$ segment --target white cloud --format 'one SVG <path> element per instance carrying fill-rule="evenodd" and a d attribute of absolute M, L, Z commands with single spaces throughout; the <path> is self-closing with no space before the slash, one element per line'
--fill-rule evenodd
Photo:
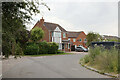
<path fill-rule="evenodd" d="M 48 11 L 44 6 L 40 7 L 42 14 L 39 14 L 35 16 L 33 16 L 33 19 L 36 21 L 32 21 L 31 27 L 28 28 L 31 29 L 33 25 L 34 24 L 39 20 L 40 20 L 43 14 L 43 18 L 44 16 L 45 21 L 50 22 L 56 23 L 60 25 L 64 28 L 69 31 L 73 31 L 73 30 L 77 31 L 81 31 L 81 30 L 86 32 L 93 31 L 97 32 L 101 34 L 118 35 L 117 33 L 118 29 L 118 14 L 117 7 L 118 9 L 117 1 L 119 0 L 109 0 L 109 3 L 108 0 L 104 0 L 104 2 L 99 2 L 100 0 L 82 0 L 44 0 L 44 3 L 45 1 L 50 8 L 51 10 L 52 11 Z"/>

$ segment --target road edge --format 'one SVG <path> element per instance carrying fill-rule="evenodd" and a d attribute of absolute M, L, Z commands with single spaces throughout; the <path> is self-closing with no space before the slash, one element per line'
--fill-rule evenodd
<path fill-rule="evenodd" d="M 118 74 L 117 76 L 107 73 L 101 72 L 101 71 L 91 67 L 86 65 L 81 62 L 79 62 L 82 66 L 90 70 L 98 73 L 104 75 L 109 76 L 114 78 L 118 78 Z"/>

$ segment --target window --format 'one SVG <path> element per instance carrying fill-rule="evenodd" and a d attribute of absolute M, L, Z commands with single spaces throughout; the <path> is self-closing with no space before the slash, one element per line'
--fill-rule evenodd
<path fill-rule="evenodd" d="M 77 39 L 73 39 L 73 42 L 77 41 L 75 40 Z"/>
<path fill-rule="evenodd" d="M 68 40 L 70 41 L 72 39 L 69 38 Z"/>
<path fill-rule="evenodd" d="M 85 41 L 87 41 L 86 37 L 84 40 Z"/>
<path fill-rule="evenodd" d="M 68 42 L 68 49 L 70 49 L 70 44 Z"/>
<path fill-rule="evenodd" d="M 66 33 L 63 33 L 63 38 L 66 38 Z"/>
<path fill-rule="evenodd" d="M 52 38 L 54 34 L 54 33 L 53 31 L 52 34 Z"/>
<path fill-rule="evenodd" d="M 60 42 L 59 44 L 59 50 L 63 49 L 62 48 L 62 44 Z"/>
<path fill-rule="evenodd" d="M 82 40 L 83 39 L 80 39 L 80 43 Z"/>
<path fill-rule="evenodd" d="M 66 43 L 66 47 L 67 49 L 67 45 Z"/>

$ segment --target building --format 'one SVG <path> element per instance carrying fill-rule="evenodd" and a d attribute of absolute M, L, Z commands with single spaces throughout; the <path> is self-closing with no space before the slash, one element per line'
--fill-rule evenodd
<path fill-rule="evenodd" d="M 86 44 L 87 40 L 86 39 L 86 35 L 83 31 L 77 32 L 70 32 L 69 30 L 68 35 L 68 39 L 71 43 L 71 50 L 74 51 L 77 46 L 82 46 L 86 48 L 87 48 Z"/>
<path fill-rule="evenodd" d="M 59 25 L 54 23 L 44 22 L 44 21 L 43 17 L 42 19 L 39 19 L 41 20 L 37 22 L 33 28 L 38 27 L 42 28 L 44 31 L 45 32 L 44 37 L 42 40 L 43 41 L 51 42 L 55 42 L 58 43 L 59 47 L 59 50 L 66 51 L 71 51 L 70 41 L 68 39 L 68 35 L 66 30 Z"/>
<path fill-rule="evenodd" d="M 86 39 L 86 35 L 83 31 L 79 32 L 73 32 L 67 31 L 58 24 L 48 22 L 44 22 L 43 16 L 41 20 L 40 18 L 40 21 L 37 22 L 33 28 L 38 27 L 42 28 L 45 33 L 44 35 L 45 35 L 43 39 L 41 40 L 44 41 L 51 42 L 55 42 L 59 44 L 59 50 L 65 51 L 69 51 L 73 50 L 74 52 L 75 48 L 75 47 L 80 46 L 82 46 L 86 48 L 86 45 L 85 45 L 87 41 Z"/>
<path fill-rule="evenodd" d="M 118 40 L 120 38 L 116 36 L 103 35 L 102 34 L 102 38 L 104 41 L 111 40 Z"/>

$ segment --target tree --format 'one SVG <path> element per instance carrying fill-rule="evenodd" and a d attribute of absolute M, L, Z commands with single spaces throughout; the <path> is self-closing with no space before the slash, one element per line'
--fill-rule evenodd
<path fill-rule="evenodd" d="M 28 22 L 30 23 L 30 21 L 32 18 L 31 16 L 34 14 L 40 13 L 39 7 L 40 3 L 33 0 L 29 1 L 31 0 L 26 0 L 22 2 L 2 2 L 2 45 L 3 49 L 2 50 L 3 54 L 7 57 L 11 54 L 15 55 L 17 51 L 19 51 L 18 49 L 22 50 L 21 49 L 21 48 L 24 49 L 24 48 L 21 47 L 24 46 L 28 39 L 28 34 L 27 32 L 25 23 L 29 23 Z M 47 7 L 49 7 L 44 4 L 40 4 L 45 6 Z M 19 55 L 18 53 L 17 55 Z"/>
<path fill-rule="evenodd" d="M 90 46 L 90 43 L 94 41 L 101 41 L 102 39 L 102 38 L 98 33 L 90 32 L 87 34 L 86 40 L 87 38 L 87 45 Z"/>
<path fill-rule="evenodd" d="M 37 27 L 31 30 L 31 40 L 35 42 L 39 41 L 40 40 L 44 37 L 44 31 L 40 28 Z"/>

